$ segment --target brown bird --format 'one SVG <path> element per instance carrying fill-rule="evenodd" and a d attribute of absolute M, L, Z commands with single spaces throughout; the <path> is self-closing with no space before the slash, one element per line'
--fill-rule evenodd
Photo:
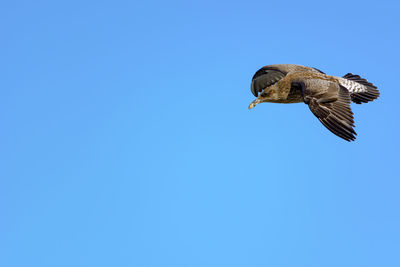
<path fill-rule="evenodd" d="M 251 88 L 252 94 L 258 98 L 248 105 L 250 110 L 259 103 L 267 102 L 278 103 L 298 103 L 303 102 L 308 105 L 313 114 L 318 118 L 320 122 L 334 134 L 348 141 L 354 141 L 356 133 L 354 127 L 353 113 L 350 106 L 351 101 L 358 104 L 365 103 L 378 98 L 380 94 L 376 86 L 359 76 L 348 73 L 342 77 L 330 76 L 315 68 L 291 64 L 277 64 L 263 67 L 256 72 L 252 79 Z"/>

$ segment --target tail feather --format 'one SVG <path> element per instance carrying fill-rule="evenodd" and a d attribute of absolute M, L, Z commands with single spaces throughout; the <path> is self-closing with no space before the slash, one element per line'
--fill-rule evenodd
<path fill-rule="evenodd" d="M 351 99 L 353 102 L 358 104 L 365 103 L 372 101 L 378 98 L 380 94 L 376 86 L 369 82 L 365 79 L 360 77 L 359 75 L 354 75 L 351 73 L 346 74 L 342 77 L 347 80 L 344 81 L 343 87 L 344 86 L 348 89 L 350 93 Z"/>

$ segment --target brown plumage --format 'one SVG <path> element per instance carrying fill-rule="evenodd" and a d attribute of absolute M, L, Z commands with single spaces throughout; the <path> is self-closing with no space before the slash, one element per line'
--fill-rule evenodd
<path fill-rule="evenodd" d="M 358 104 L 370 102 L 379 97 L 379 92 L 376 86 L 359 76 L 349 73 L 342 77 L 330 76 L 317 69 L 309 67 L 291 64 L 280 64 L 266 66 L 257 71 L 252 79 L 251 88 L 252 93 L 258 98 L 249 105 L 249 109 L 260 103 L 266 102 L 279 103 L 296 103 L 303 102 L 308 105 L 313 114 L 320 120 L 323 125 L 336 135 L 348 141 L 355 141 L 355 137 L 353 113 L 350 107 L 351 101 Z"/>

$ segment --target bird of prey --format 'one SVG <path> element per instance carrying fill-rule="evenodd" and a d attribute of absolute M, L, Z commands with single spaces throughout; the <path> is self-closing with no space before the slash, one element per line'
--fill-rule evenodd
<path fill-rule="evenodd" d="M 353 113 L 350 106 L 351 101 L 358 104 L 365 103 L 372 101 L 378 98 L 380 94 L 376 86 L 359 76 L 348 73 L 342 77 L 330 76 L 315 68 L 291 64 L 278 64 L 265 66 L 260 69 L 254 74 L 251 84 L 251 90 L 256 99 L 249 106 L 249 110 L 258 104 L 263 102 L 282 103 L 295 103 L 304 102 L 323 125 L 333 133 L 347 141 L 354 141 L 356 133 L 354 127 Z"/>

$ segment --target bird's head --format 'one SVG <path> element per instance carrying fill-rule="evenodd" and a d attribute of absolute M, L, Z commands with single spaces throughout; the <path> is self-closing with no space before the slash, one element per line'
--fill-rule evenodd
<path fill-rule="evenodd" d="M 251 109 L 260 103 L 267 102 L 279 102 L 279 92 L 278 81 L 285 77 L 286 73 L 282 71 L 275 67 L 267 66 L 262 68 L 256 72 L 252 79 L 251 88 L 252 94 L 258 98 L 251 103 L 250 102 L 249 109 Z"/>

